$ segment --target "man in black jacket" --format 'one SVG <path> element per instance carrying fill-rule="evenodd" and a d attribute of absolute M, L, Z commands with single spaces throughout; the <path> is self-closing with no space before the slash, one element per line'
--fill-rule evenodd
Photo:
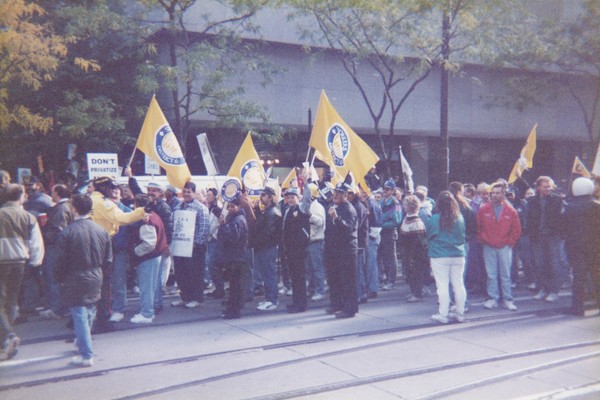
<path fill-rule="evenodd" d="M 560 233 L 562 229 L 562 222 L 563 202 L 562 198 L 552 193 L 554 182 L 550 177 L 541 176 L 535 181 L 536 195 L 528 200 L 525 221 L 526 233 L 529 235 L 534 257 L 534 263 L 537 273 L 537 285 L 540 290 L 533 298 L 537 300 L 545 300 L 549 302 L 556 302 L 558 298 L 560 270 L 560 254 L 559 249 L 561 241 Z"/>
<path fill-rule="evenodd" d="M 325 311 L 329 314 L 335 314 L 336 318 L 353 318 L 358 311 L 356 274 L 358 239 L 358 223 L 357 212 L 347 199 L 348 187 L 343 183 L 339 183 L 334 190 L 334 203 L 327 211 L 327 215 L 325 234 L 325 262 L 330 290 L 330 307 Z"/>
<path fill-rule="evenodd" d="M 107 269 L 112 262 L 112 253 L 111 240 L 107 232 L 100 226 L 92 221 L 89 215 L 92 209 L 92 201 L 88 196 L 76 194 L 71 197 L 71 210 L 75 220 L 59 234 L 57 241 L 55 280 L 61 284 L 61 294 L 66 305 L 70 308 L 73 320 L 73 326 L 80 355 L 72 358 L 71 363 L 76 366 L 88 367 L 93 365 L 93 357 L 91 335 L 91 329 L 95 314 L 95 303 L 100 299 L 103 276 L 102 269 Z"/>
<path fill-rule="evenodd" d="M 295 188 L 289 188 L 285 195 L 288 206 L 283 217 L 283 223 L 282 227 L 283 235 L 284 256 L 288 266 L 290 274 L 292 289 L 292 304 L 287 306 L 287 313 L 296 313 L 305 312 L 307 305 L 305 262 L 307 255 L 307 250 L 310 240 L 310 209 L 311 197 L 309 189 L 305 186 L 302 201 L 299 203 L 299 189 Z"/>
<path fill-rule="evenodd" d="M 265 301 L 259 303 L 257 309 L 260 311 L 268 311 L 277 309 L 278 305 L 278 289 L 277 285 L 278 279 L 276 264 L 277 252 L 277 246 L 280 241 L 281 229 L 281 214 L 275 203 L 275 191 L 270 187 L 265 187 L 262 192 L 260 198 L 260 202 L 265 208 L 261 211 L 259 206 L 255 211 L 257 218 L 255 225 L 255 234 L 252 241 L 255 259 L 255 270 L 264 283 L 265 291 Z"/>

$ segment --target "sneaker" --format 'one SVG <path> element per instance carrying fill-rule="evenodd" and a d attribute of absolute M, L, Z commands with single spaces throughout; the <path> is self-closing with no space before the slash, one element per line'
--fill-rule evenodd
<path fill-rule="evenodd" d="M 498 304 L 496 300 L 494 299 L 489 299 L 484 302 L 484 308 L 489 309 L 497 308 L 498 306 Z"/>
<path fill-rule="evenodd" d="M 140 294 L 141 292 L 138 286 L 135 286 L 132 288 L 132 292 L 135 294 Z"/>
<path fill-rule="evenodd" d="M 93 358 L 86 359 L 81 356 L 76 356 L 71 359 L 70 364 L 75 366 L 84 367 L 91 367 L 93 364 Z"/>
<path fill-rule="evenodd" d="M 39 315 L 43 318 L 46 319 L 61 319 L 61 316 L 57 315 L 52 309 L 48 309 L 46 310 L 40 311 Z"/>
<path fill-rule="evenodd" d="M 515 311 L 517 310 L 517 306 L 515 305 L 513 301 L 507 300 L 505 301 L 504 302 L 504 308 L 508 309 L 510 311 Z"/>
<path fill-rule="evenodd" d="M 526 287 L 530 290 L 535 291 L 537 288 L 537 286 L 535 282 L 531 283 Z"/>
<path fill-rule="evenodd" d="M 460 323 L 464 322 L 465 319 L 463 315 L 456 312 L 451 312 L 450 311 L 448 319 L 453 319 Z"/>
<path fill-rule="evenodd" d="M 442 315 L 438 313 L 433 315 L 432 314 L 431 319 L 434 321 L 443 324 L 447 324 L 449 321 L 448 317 Z"/>
<path fill-rule="evenodd" d="M 548 295 L 544 290 L 541 290 L 532 298 L 536 300 L 541 300 L 545 299 Z"/>
<path fill-rule="evenodd" d="M 546 296 L 545 301 L 550 302 L 554 302 L 558 301 L 559 298 L 557 293 L 549 293 L 547 297 Z"/>
<path fill-rule="evenodd" d="M 186 308 L 191 309 L 199 307 L 202 304 L 197 301 L 192 301 L 186 304 L 185 305 Z"/>
<path fill-rule="evenodd" d="M 145 317 L 141 314 L 137 314 L 129 320 L 131 321 L 129 322 L 136 324 L 144 324 L 151 323 L 153 322 L 153 318 L 149 318 Z"/>
<path fill-rule="evenodd" d="M 387 283 L 383 285 L 382 288 L 383 291 L 388 291 L 392 290 L 393 286 L 393 284 L 389 283 Z"/>
<path fill-rule="evenodd" d="M 109 320 L 111 322 L 119 322 L 123 320 L 124 318 L 124 314 L 122 313 L 117 312 L 113 312 Z"/>
<path fill-rule="evenodd" d="M 0 351 L 0 361 L 8 360 L 13 358 L 18 352 L 18 347 L 20 343 L 20 338 L 12 333 L 12 336 L 8 338 L 5 342 L 5 346 Z"/>
<path fill-rule="evenodd" d="M 422 299 L 413 295 L 411 295 L 405 300 L 410 303 L 421 302 L 422 300 Z"/>
<path fill-rule="evenodd" d="M 283 287 L 279 289 L 279 294 L 286 294 L 286 293 L 288 289 L 284 286 Z"/>
<path fill-rule="evenodd" d="M 290 288 L 291 289 L 287 289 L 285 293 L 288 296 L 292 296 L 293 294 L 293 290 Z"/>
<path fill-rule="evenodd" d="M 319 293 L 315 293 L 311 298 L 312 301 L 319 301 L 325 298 L 325 296 L 323 294 Z"/>
<path fill-rule="evenodd" d="M 265 302 L 260 303 L 257 308 L 257 310 L 262 311 L 269 311 L 276 310 L 278 307 L 278 305 L 273 303 L 269 301 L 265 301 Z"/>
<path fill-rule="evenodd" d="M 187 303 L 185 301 L 181 300 L 176 300 L 171 303 L 171 306 L 176 307 L 185 306 Z"/>

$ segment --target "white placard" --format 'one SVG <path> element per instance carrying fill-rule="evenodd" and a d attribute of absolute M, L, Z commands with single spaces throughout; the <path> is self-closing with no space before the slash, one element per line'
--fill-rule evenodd
<path fill-rule="evenodd" d="M 118 155 L 115 153 L 87 153 L 87 159 L 89 179 L 91 180 L 98 177 L 107 176 L 115 179 L 120 176 L 118 160 Z"/>
<path fill-rule="evenodd" d="M 206 133 L 201 133 L 197 135 L 197 138 L 201 154 L 203 160 L 207 171 L 207 175 L 218 175 L 219 171 L 216 165 L 208 139 Z"/>
<path fill-rule="evenodd" d="M 186 210 L 178 210 L 174 212 L 173 227 L 173 239 L 171 245 L 171 253 L 173 256 L 184 257 L 192 257 L 196 220 L 196 211 Z"/>
<path fill-rule="evenodd" d="M 147 155 L 145 155 L 145 173 L 149 175 L 159 175 L 161 174 L 160 170 L 160 166 L 157 162 Z"/>
<path fill-rule="evenodd" d="M 31 178 L 32 173 L 30 168 L 17 168 L 17 182 L 20 184 L 24 184 L 24 180 L 29 179 L 30 176 Z"/>

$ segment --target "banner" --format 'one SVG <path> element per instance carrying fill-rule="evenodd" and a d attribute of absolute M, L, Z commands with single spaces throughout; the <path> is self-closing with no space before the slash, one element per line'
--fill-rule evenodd
<path fill-rule="evenodd" d="M 533 159 L 536 148 L 536 136 L 537 122 L 531 130 L 526 143 L 522 150 L 521 149 L 520 157 L 515 164 L 512 170 L 508 179 L 508 183 L 513 183 L 517 178 L 521 176 L 524 171 L 533 167 Z"/>
<path fill-rule="evenodd" d="M 258 197 L 264 187 L 264 183 L 266 179 L 264 170 L 254 146 L 250 132 L 249 132 L 240 149 L 227 175 L 229 176 L 238 178 L 243 184 L 247 195 L 251 197 Z"/>
<path fill-rule="evenodd" d="M 344 121 L 332 106 L 323 90 L 321 95 L 313 129 L 310 138 L 309 145 L 319 152 L 317 157 L 335 169 L 339 176 L 344 177 L 351 171 L 358 182 L 364 190 L 368 191 L 368 187 L 364 179 L 369 170 L 379 161 L 379 157 Z"/>
<path fill-rule="evenodd" d="M 118 155 L 115 153 L 87 153 L 87 162 L 89 179 L 92 180 L 98 177 L 107 176 L 116 179 L 121 175 L 118 162 Z"/>
<path fill-rule="evenodd" d="M 220 174 L 220 173 L 213 155 L 212 150 L 208 141 L 207 134 L 205 133 L 201 133 L 197 135 L 197 139 L 199 146 L 201 155 L 205 166 L 207 171 L 207 175 L 216 175 Z"/>
<path fill-rule="evenodd" d="M 137 148 L 157 162 L 161 167 L 165 169 L 169 183 L 175 187 L 181 189 L 186 182 L 191 180 L 191 174 L 176 137 L 169 125 L 154 95 L 153 96 L 136 144 Z"/>
<path fill-rule="evenodd" d="M 181 257 L 192 257 L 196 220 L 196 211 L 178 210 L 173 213 L 173 237 L 171 245 L 171 255 Z"/>

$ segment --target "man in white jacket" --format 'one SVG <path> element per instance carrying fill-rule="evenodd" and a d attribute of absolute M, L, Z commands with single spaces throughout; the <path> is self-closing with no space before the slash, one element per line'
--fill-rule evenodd
<path fill-rule="evenodd" d="M 311 182 L 308 186 L 311 192 L 312 201 L 310 207 L 310 243 L 308 247 L 308 256 L 306 262 L 306 268 L 309 285 L 309 290 L 314 292 L 310 300 L 317 301 L 324 299 L 325 287 L 325 274 L 323 262 L 324 230 L 325 232 L 325 209 L 318 201 L 319 194 L 317 185 Z"/>
<path fill-rule="evenodd" d="M 0 209 L 0 343 L 1 347 L 0 354 L 0 361 L 12 358 L 16 355 L 20 339 L 13 331 L 12 324 L 17 315 L 17 298 L 23 275 L 24 267 L 28 263 L 32 266 L 40 266 L 44 257 L 44 245 L 40 229 L 35 217 L 23 209 L 22 205 L 24 201 L 24 190 L 22 186 L 17 184 L 9 184 L 5 187 L 4 196 L 5 203 Z"/>

